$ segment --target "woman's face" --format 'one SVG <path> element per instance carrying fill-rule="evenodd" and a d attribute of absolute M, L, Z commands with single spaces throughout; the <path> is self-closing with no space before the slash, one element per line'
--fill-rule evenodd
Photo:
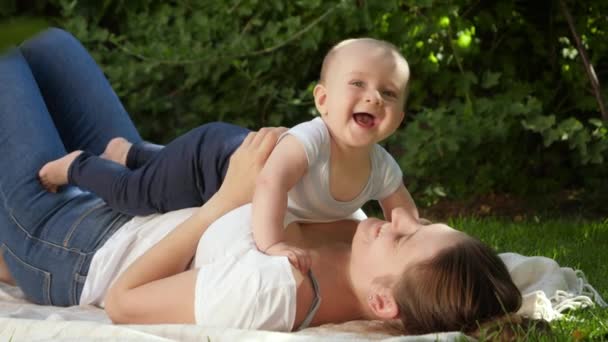
<path fill-rule="evenodd" d="M 464 234 L 443 224 L 422 225 L 412 218 L 402 209 L 398 208 L 392 211 L 392 222 L 371 218 L 360 222 L 353 239 L 350 269 L 354 284 L 368 284 L 378 278 L 388 276 L 399 277 L 403 272 L 421 262 L 428 260 L 434 256 L 441 250 L 456 243 Z"/>

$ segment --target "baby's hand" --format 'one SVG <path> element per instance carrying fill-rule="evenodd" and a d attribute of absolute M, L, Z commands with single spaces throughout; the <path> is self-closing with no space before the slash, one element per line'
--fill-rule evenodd
<path fill-rule="evenodd" d="M 287 244 L 283 242 L 279 242 L 266 249 L 265 254 L 269 255 L 278 256 L 287 256 L 291 264 L 301 272 L 304 274 L 306 274 L 310 268 L 311 264 L 311 258 L 310 254 L 307 250 L 303 249 L 293 246 Z"/>

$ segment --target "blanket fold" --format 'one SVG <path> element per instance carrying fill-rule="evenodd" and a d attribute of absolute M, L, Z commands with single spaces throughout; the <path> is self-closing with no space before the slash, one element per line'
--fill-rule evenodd
<path fill-rule="evenodd" d="M 519 313 L 532 318 L 550 321 L 564 317 L 562 313 L 568 310 L 590 307 L 596 304 L 603 308 L 608 306 L 599 293 L 587 280 L 583 272 L 569 267 L 562 267 L 553 259 L 540 256 L 529 257 L 514 253 L 502 253 L 500 256 L 510 273 L 515 283 L 522 293 L 523 301 Z"/>

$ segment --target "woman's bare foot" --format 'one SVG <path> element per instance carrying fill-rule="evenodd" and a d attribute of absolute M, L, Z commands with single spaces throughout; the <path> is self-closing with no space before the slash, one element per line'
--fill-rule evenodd
<path fill-rule="evenodd" d="M 41 183 L 49 192 L 57 192 L 59 186 L 67 184 L 68 180 L 68 169 L 76 157 L 82 153 L 82 151 L 74 151 L 61 158 L 55 160 L 47 163 L 41 168 L 38 174 Z"/>
<path fill-rule="evenodd" d="M 132 143 L 122 137 L 112 138 L 108 144 L 104 152 L 100 157 L 106 159 L 111 160 L 124 166 L 126 166 L 126 162 L 128 153 L 132 145 Z"/>
<path fill-rule="evenodd" d="M 3 282 L 14 286 L 16 284 L 14 279 L 10 273 L 9 269 L 4 260 L 2 251 L 0 251 L 0 282 Z"/>

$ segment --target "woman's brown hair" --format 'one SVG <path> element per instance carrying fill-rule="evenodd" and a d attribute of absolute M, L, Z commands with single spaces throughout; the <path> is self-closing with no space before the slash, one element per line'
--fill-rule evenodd
<path fill-rule="evenodd" d="M 472 237 L 464 235 L 455 245 L 444 249 L 431 259 L 419 264 L 405 272 L 396 286 L 394 295 L 397 301 L 404 330 L 408 334 L 419 334 L 448 331 L 460 331 L 470 334 L 476 334 L 485 323 L 501 319 L 518 310 L 522 301 L 521 293 L 513 282 L 505 265 L 492 248 Z"/>

